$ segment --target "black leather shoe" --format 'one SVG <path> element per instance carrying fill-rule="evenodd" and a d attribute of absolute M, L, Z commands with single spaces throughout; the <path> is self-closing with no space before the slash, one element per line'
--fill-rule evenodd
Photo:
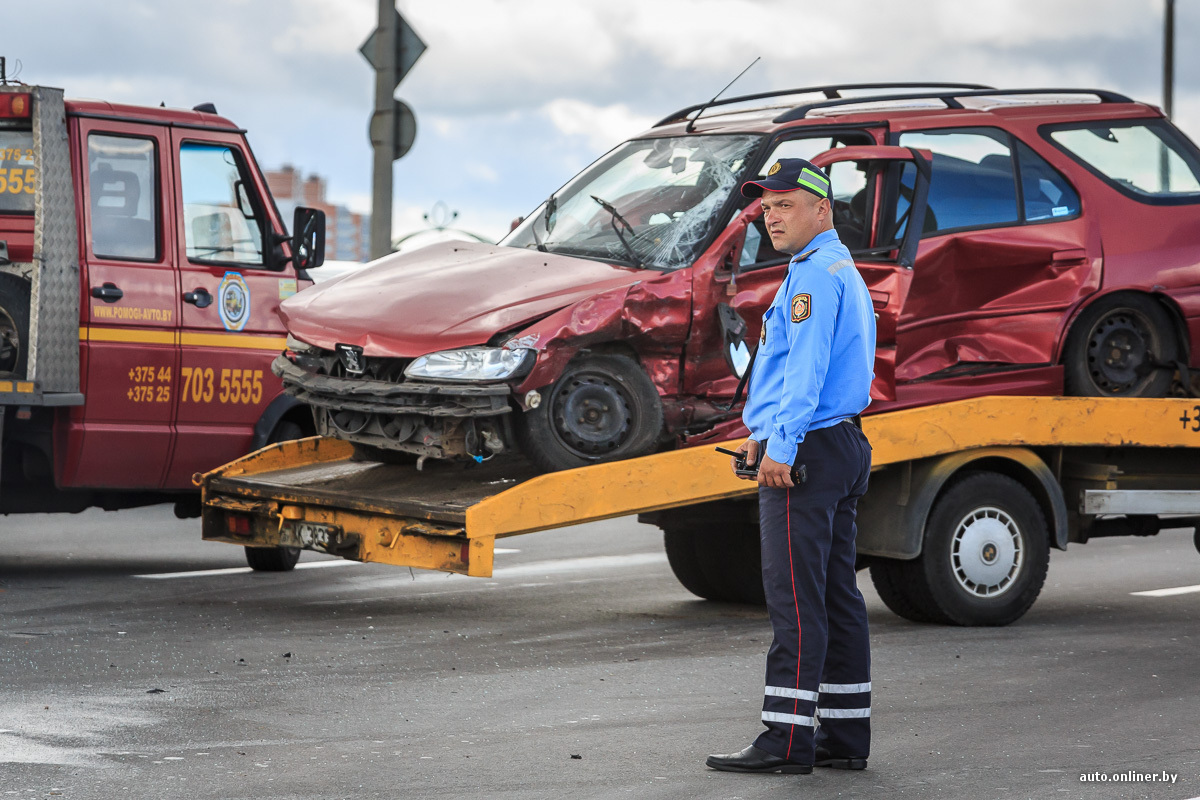
<path fill-rule="evenodd" d="M 711 754 L 706 760 L 706 765 L 714 770 L 737 772 L 766 773 L 810 774 L 813 769 L 812 765 L 794 762 L 768 753 L 752 744 L 737 754 Z"/>
<path fill-rule="evenodd" d="M 814 766 L 846 770 L 864 770 L 867 766 L 867 758 L 835 756 L 823 747 L 819 746 L 815 750 Z"/>

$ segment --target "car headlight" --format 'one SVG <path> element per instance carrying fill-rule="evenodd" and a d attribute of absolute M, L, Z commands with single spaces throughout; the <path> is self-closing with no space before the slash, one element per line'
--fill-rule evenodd
<path fill-rule="evenodd" d="M 289 333 L 286 338 L 286 348 L 292 352 L 307 354 L 320 352 L 320 348 L 300 340 L 296 338 Z"/>
<path fill-rule="evenodd" d="M 478 347 L 438 352 L 418 357 L 405 370 L 405 375 L 410 378 L 471 381 L 502 381 L 516 376 L 527 370 L 533 361 L 533 350 L 522 348 L 515 349 Z"/>

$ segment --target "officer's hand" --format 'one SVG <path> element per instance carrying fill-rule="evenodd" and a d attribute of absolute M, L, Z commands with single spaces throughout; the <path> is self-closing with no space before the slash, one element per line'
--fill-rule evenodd
<path fill-rule="evenodd" d="M 751 438 L 742 443 L 735 452 L 747 454 L 745 462 L 747 467 L 751 467 L 758 461 L 758 455 L 759 443 L 755 440 Z M 736 474 L 737 466 L 737 462 L 736 458 L 731 457 L 731 468 Z M 737 476 L 745 480 L 752 480 L 752 478 L 745 476 Z"/>
<path fill-rule="evenodd" d="M 791 476 L 791 466 L 774 461 L 768 455 L 764 454 L 758 473 L 758 484 L 773 488 L 789 488 L 794 486 Z"/>

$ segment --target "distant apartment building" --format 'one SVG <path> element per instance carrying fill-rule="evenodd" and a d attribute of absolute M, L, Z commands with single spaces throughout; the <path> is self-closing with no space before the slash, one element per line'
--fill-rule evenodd
<path fill-rule="evenodd" d="M 285 221 L 290 225 L 294 209 L 298 206 L 306 206 L 324 211 L 326 215 L 326 259 L 342 261 L 369 261 L 369 216 L 353 212 L 344 206 L 331 204 L 325 199 L 326 180 L 315 173 L 304 177 L 293 165 L 285 164 L 278 170 L 267 170 L 266 175 L 267 182 Z"/>

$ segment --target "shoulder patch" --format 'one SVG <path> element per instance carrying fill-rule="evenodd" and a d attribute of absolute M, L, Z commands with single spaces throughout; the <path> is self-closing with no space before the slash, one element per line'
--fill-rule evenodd
<path fill-rule="evenodd" d="M 793 296 L 791 304 L 791 321 L 794 323 L 799 323 L 809 318 L 811 311 L 811 296 L 807 292 Z"/>

